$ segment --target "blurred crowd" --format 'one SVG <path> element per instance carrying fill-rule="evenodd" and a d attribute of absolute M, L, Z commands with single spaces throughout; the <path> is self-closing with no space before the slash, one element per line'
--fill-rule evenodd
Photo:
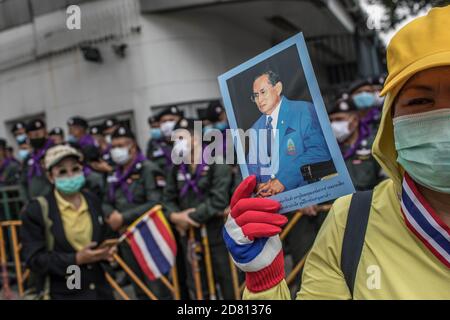
<path fill-rule="evenodd" d="M 151 281 L 144 275 L 126 242 L 116 247 L 98 247 L 107 238 L 116 238 L 141 215 L 156 205 L 161 204 L 166 218 L 172 227 L 177 243 L 177 267 L 182 299 L 195 299 L 193 260 L 198 260 L 197 267 L 204 271 L 204 252 L 193 245 L 192 239 L 200 243 L 206 232 L 218 298 L 232 299 L 236 298 L 232 283 L 233 266 L 222 238 L 222 230 L 233 190 L 242 181 L 238 164 L 173 164 L 171 155 L 174 148 L 178 152 L 192 153 L 203 150 L 202 139 L 193 134 L 183 140 L 192 139 L 187 143 L 171 141 L 172 132 L 180 128 L 194 134 L 194 120 L 202 120 L 204 133 L 212 128 L 220 130 L 225 136 L 228 125 L 226 113 L 220 101 L 214 101 L 206 108 L 197 110 L 198 119 L 186 118 L 178 106 L 170 106 L 148 118 L 150 140 L 145 147 L 139 145 L 131 128 L 114 118 L 106 119 L 102 125 L 90 126 L 87 119 L 75 115 L 67 121 L 68 137 L 62 127 L 48 128 L 43 119 L 33 119 L 26 123 L 18 122 L 11 129 L 18 145 L 8 146 L 5 139 L 0 139 L 0 186 L 19 185 L 27 202 L 17 218 L 23 222 L 21 229 L 22 259 L 35 276 L 30 285 L 42 290 L 50 278 L 49 293 L 52 299 L 84 298 L 89 299 L 112 299 L 112 291 L 104 276 L 105 269 L 116 275 L 120 285 L 133 284 L 136 297 L 142 299 L 148 298 L 142 290 L 126 277 L 120 278 L 116 266 L 108 261 L 117 250 L 136 275 L 161 299 L 172 299 L 171 293 L 159 280 Z M 379 95 L 385 79 L 379 76 L 357 81 L 340 94 L 335 104 L 329 107 L 329 120 L 356 190 L 370 190 L 386 177 L 372 155 L 371 148 L 379 125 L 383 100 Z M 311 247 L 329 208 L 325 205 L 317 205 L 300 210 L 303 216 L 293 227 L 285 238 L 285 250 L 294 265 L 303 258 Z M 82 268 L 82 290 L 70 291 L 66 285 L 66 268 L 74 263 Z M 50 231 L 53 240 L 49 248 L 46 218 L 52 221 Z M 208 292 L 206 276 L 202 278 L 204 292 Z M 2 208 L 0 220 L 5 220 Z M 295 213 L 286 215 L 292 220 Z M 296 287 L 301 281 L 297 275 Z"/>

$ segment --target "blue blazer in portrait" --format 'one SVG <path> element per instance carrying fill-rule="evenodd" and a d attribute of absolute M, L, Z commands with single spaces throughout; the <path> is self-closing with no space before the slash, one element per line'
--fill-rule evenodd
<path fill-rule="evenodd" d="M 258 183 L 267 181 L 272 177 L 278 179 L 285 187 L 285 191 L 291 190 L 307 184 L 301 173 L 301 166 L 332 160 L 313 104 L 305 101 L 295 101 L 282 97 L 277 123 L 278 135 L 278 158 L 273 153 L 272 162 L 268 164 L 258 156 L 255 164 L 249 164 L 250 155 L 253 152 L 258 152 L 259 141 L 259 135 L 256 135 L 256 139 L 250 139 L 249 152 L 247 156 L 247 164 L 249 175 L 256 175 Z M 266 115 L 263 115 L 253 124 L 252 129 L 266 129 Z M 261 174 L 263 167 L 267 170 L 276 159 L 278 159 L 278 172 L 271 172 L 271 174 Z"/>

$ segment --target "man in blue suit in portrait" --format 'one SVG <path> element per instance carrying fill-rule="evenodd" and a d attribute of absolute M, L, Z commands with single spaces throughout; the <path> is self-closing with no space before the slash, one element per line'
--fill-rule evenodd
<path fill-rule="evenodd" d="M 257 195 L 264 197 L 270 196 L 306 185 L 305 174 L 302 174 L 302 168 L 311 168 L 311 165 L 330 162 L 331 157 L 317 117 L 314 106 L 311 102 L 290 100 L 283 95 L 283 85 L 278 75 L 274 72 L 269 70 L 262 73 L 256 77 L 253 83 L 253 92 L 251 99 L 257 106 L 262 115 L 251 127 L 257 131 L 256 139 L 250 138 L 249 154 L 247 156 L 247 164 L 250 175 L 256 175 L 258 183 L 256 190 Z M 255 158 L 253 153 L 257 154 L 256 161 L 250 161 Z M 268 133 L 261 136 L 258 132 Z"/>

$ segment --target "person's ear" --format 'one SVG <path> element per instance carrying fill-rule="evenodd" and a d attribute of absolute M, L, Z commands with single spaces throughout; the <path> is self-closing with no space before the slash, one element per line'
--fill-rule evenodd
<path fill-rule="evenodd" d="M 358 114 L 354 113 L 352 113 L 349 120 L 350 120 L 350 129 L 353 129 L 358 127 L 359 122 L 359 118 Z"/>
<path fill-rule="evenodd" d="M 51 172 L 52 171 L 48 171 L 46 172 L 47 178 L 50 182 L 52 184 L 56 183 L 55 182 L 55 181 Z"/>
<path fill-rule="evenodd" d="M 283 86 L 280 80 L 275 86 L 275 90 L 276 90 L 278 96 L 281 96 L 282 90 L 283 88 Z"/>

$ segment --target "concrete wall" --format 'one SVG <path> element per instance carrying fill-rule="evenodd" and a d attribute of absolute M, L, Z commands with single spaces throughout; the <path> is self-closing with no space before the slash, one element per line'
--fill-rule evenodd
<path fill-rule="evenodd" d="M 143 146 L 148 136 L 147 118 L 150 114 L 149 106 L 154 106 L 216 98 L 220 96 L 217 83 L 217 75 L 271 46 L 268 40 L 229 24 L 227 21 L 215 16 L 207 16 L 191 12 L 182 12 L 168 15 L 143 15 L 139 17 L 142 28 L 141 33 L 128 36 L 124 40 L 129 46 L 127 58 L 121 59 L 116 57 L 110 48 L 111 42 L 96 45 L 101 50 L 104 60 L 104 64 L 95 64 L 84 60 L 81 52 L 77 50 L 27 63 L 1 72 L 0 77 L 0 135 L 13 139 L 6 128 L 10 122 L 28 116 L 44 113 L 49 127 L 65 126 L 66 119 L 73 115 L 80 115 L 90 119 L 113 114 L 127 112 L 133 113 L 139 141 Z"/>

